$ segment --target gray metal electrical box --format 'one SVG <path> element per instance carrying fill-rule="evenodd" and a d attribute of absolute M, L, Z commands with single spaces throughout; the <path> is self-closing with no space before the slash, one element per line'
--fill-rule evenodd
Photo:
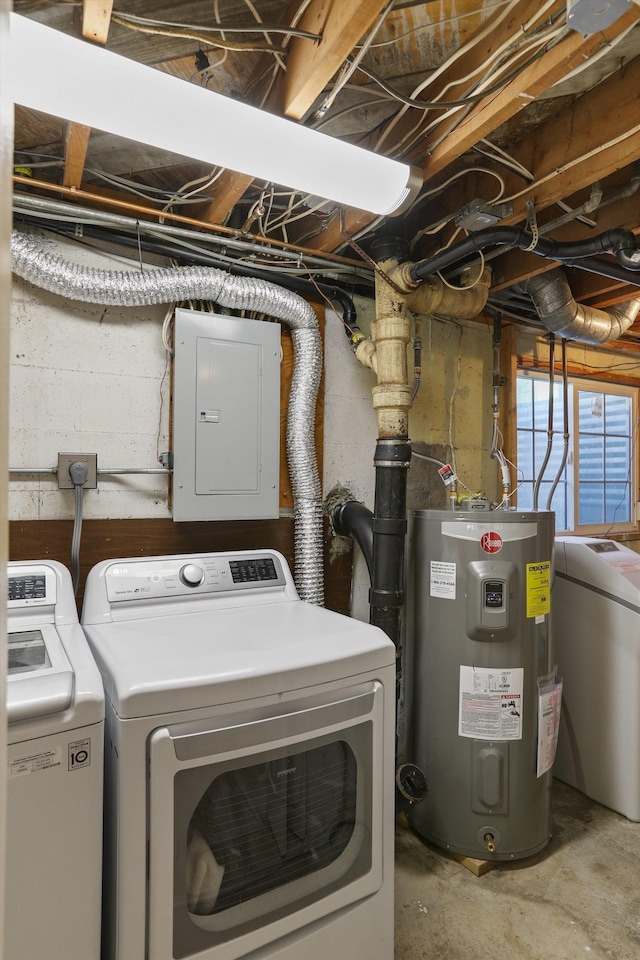
<path fill-rule="evenodd" d="M 177 308 L 175 315 L 175 339 L 173 414 L 173 521 L 276 518 L 278 514 L 280 410 L 280 324 L 251 320 Z"/>
<path fill-rule="evenodd" d="M 567 26 L 585 35 L 592 35 L 610 26 L 632 8 L 632 0 L 567 0 Z"/>

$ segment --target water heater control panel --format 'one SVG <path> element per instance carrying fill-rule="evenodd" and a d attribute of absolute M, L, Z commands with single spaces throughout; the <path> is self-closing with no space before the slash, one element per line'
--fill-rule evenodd
<path fill-rule="evenodd" d="M 502 580 L 483 580 L 482 589 L 482 595 L 483 599 L 480 619 L 483 625 L 490 627 L 506 627 L 508 616 L 508 600 L 507 583 Z"/>
<path fill-rule="evenodd" d="M 475 640 L 498 641 L 510 639 L 515 634 L 516 624 L 517 570 L 515 564 L 503 561 L 485 560 L 470 563 L 468 567 L 467 588 L 467 614 L 466 619 L 468 636 Z"/>

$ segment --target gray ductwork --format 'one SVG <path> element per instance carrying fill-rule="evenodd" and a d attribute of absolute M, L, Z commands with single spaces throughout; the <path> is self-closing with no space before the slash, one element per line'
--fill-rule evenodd
<path fill-rule="evenodd" d="M 564 338 L 590 344 L 597 344 L 617 339 L 633 324 L 640 312 L 640 297 L 629 300 L 607 310 L 577 303 L 574 298 L 564 273 L 559 269 L 554 269 L 548 272 L 527 279 L 520 286 L 531 298 L 541 321 L 546 329 Z"/>
<path fill-rule="evenodd" d="M 301 598 L 318 605 L 323 605 L 323 513 L 314 439 L 315 408 L 322 367 L 322 345 L 316 317 L 308 303 L 296 294 L 264 280 L 231 276 L 223 271 L 206 267 L 154 268 L 143 271 L 106 271 L 71 264 L 47 251 L 43 240 L 14 231 L 11 240 L 13 271 L 22 278 L 39 287 L 67 298 L 106 305 L 131 306 L 158 304 L 191 299 L 214 301 L 228 308 L 249 310 L 267 314 L 280 320 L 292 330 L 295 359 L 287 419 L 287 452 L 294 502 L 295 546 L 295 580 Z"/>

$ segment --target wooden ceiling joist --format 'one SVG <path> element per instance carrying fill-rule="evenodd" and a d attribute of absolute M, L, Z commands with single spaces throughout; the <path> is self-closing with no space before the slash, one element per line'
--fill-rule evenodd
<path fill-rule="evenodd" d="M 593 56 L 603 44 L 608 45 L 640 19 L 640 8 L 635 6 L 605 31 L 585 38 L 572 30 L 563 39 L 524 70 L 500 91 L 485 99 L 472 108 L 456 129 L 450 132 L 439 144 L 434 146 L 424 166 L 424 177 L 427 182 L 442 174 L 467 151 L 518 113 L 541 92 L 573 72 L 575 68 Z M 592 143 L 595 139 L 594 156 L 585 159 L 584 174 L 599 167 L 599 171 L 586 183 L 622 166 L 619 161 L 620 148 L 614 145 L 612 154 L 604 150 L 598 158 L 597 143 L 605 140 L 605 129 L 600 125 L 585 133 Z M 564 168 L 549 170 L 549 180 L 554 185 L 545 189 L 545 206 L 580 188 L 576 181 L 578 161 L 564 160 Z M 340 224 L 336 222 L 310 243 L 320 249 L 334 249 L 344 239 Z M 353 233 L 372 221 L 372 217 L 359 211 L 347 211 L 343 224 L 347 233 Z M 533 154 L 550 140 L 538 127 L 529 140 Z M 615 122 L 614 113 L 623 118 L 623 128 L 628 132 L 629 120 L 617 106 L 607 118 L 607 123 Z M 465 204 L 458 185 L 452 193 L 458 198 L 457 209 Z M 441 135 L 437 129 L 424 141 L 427 146 Z M 524 194 L 514 221 L 522 219 L 525 198 Z M 624 94 L 627 100 L 633 99 L 634 87 L 631 83 Z M 581 146 L 579 136 L 571 140 L 574 151 Z M 564 183 L 558 178 L 564 169 L 566 176 Z M 636 144 L 629 142 L 629 149 L 637 151 Z M 633 115 L 637 115 L 637 97 Z M 528 195 L 535 193 L 535 183 Z M 564 140 L 566 132 L 557 139 Z M 601 83 L 593 92 L 600 91 Z M 566 126 L 566 119 L 559 124 Z M 587 155 L 583 149 L 580 156 Z"/>
<path fill-rule="evenodd" d="M 603 45 L 609 45 L 620 35 L 640 19 L 640 9 L 634 7 L 607 29 L 586 37 L 572 30 L 568 34 L 497 93 L 487 98 L 474 107 L 455 130 L 441 143 L 434 147 L 425 164 L 424 170 L 426 181 L 443 170 L 451 163 L 506 121 L 512 118 L 541 93 L 557 83 L 598 52 Z M 426 140 L 426 147 L 435 139 L 434 135 Z"/>
<path fill-rule="evenodd" d="M 90 127 L 69 121 L 66 125 L 64 146 L 65 164 L 63 174 L 63 185 L 67 187 L 80 188 L 82 181 L 91 131 Z M 114 0 L 83 0 L 82 17 L 82 36 L 88 41 L 103 45 L 107 40 Z M 78 78 L 78 82 L 82 83 L 82 78 Z"/>
<path fill-rule="evenodd" d="M 311 107 L 349 54 L 388 4 L 388 0 L 343 0 L 338 4 L 331 0 L 312 0 L 298 26 L 302 29 L 322 35 L 320 43 L 299 37 L 291 37 L 287 46 L 286 71 L 281 73 L 268 98 L 269 108 L 294 120 L 300 120 Z M 251 177 L 226 170 L 216 185 L 216 199 L 198 211 L 203 220 L 222 223 L 253 182 Z M 289 24 L 299 8 L 299 0 L 294 0 L 287 12 Z M 261 72 L 263 64 L 258 64 L 257 73 Z"/>
<path fill-rule="evenodd" d="M 330 0 L 312 0 L 299 23 L 301 29 L 322 35 L 318 43 L 300 38 L 293 38 L 289 46 L 286 61 L 287 68 L 278 85 L 278 97 L 283 115 L 299 120 L 304 116 L 359 42 L 374 25 L 377 19 L 388 4 L 387 0 L 343 0 L 338 4 Z"/>
<path fill-rule="evenodd" d="M 471 78 L 481 79 L 492 59 L 507 50 L 513 55 L 518 51 L 528 33 L 539 26 L 539 22 L 563 9 L 564 3 L 560 0 L 551 6 L 541 5 L 540 0 L 519 0 L 497 9 L 493 16 L 478 28 L 453 58 L 447 60 L 422 83 L 417 101 L 450 103 L 462 98 L 472 82 Z M 403 106 L 395 117 L 386 125 L 382 133 L 369 138 L 363 145 L 375 150 L 380 149 L 395 156 L 402 156 L 413 141 L 418 113 L 414 108 Z M 427 116 L 428 121 L 444 116 L 445 108 L 435 108 Z M 438 125 L 431 137 L 432 142 L 441 136 L 442 128 Z M 458 114 L 454 112 L 452 121 L 453 125 Z"/>

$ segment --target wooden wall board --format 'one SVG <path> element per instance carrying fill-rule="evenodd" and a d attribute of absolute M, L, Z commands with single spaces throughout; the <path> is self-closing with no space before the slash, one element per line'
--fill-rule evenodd
<path fill-rule="evenodd" d="M 294 526 L 292 517 L 261 521 L 223 521 L 178 523 L 162 518 L 140 518 L 136 519 L 85 520 L 82 528 L 79 605 L 81 609 L 85 580 L 90 569 L 101 560 L 108 559 L 236 550 L 272 548 L 282 552 L 293 571 L 294 559 Z M 9 560 L 57 560 L 69 568 L 73 522 L 69 520 L 13 521 L 9 523 Z M 335 557 L 331 548 L 332 537 L 327 523 L 324 532 L 325 606 L 348 616 L 350 603 L 352 551 L 346 551 Z"/>

